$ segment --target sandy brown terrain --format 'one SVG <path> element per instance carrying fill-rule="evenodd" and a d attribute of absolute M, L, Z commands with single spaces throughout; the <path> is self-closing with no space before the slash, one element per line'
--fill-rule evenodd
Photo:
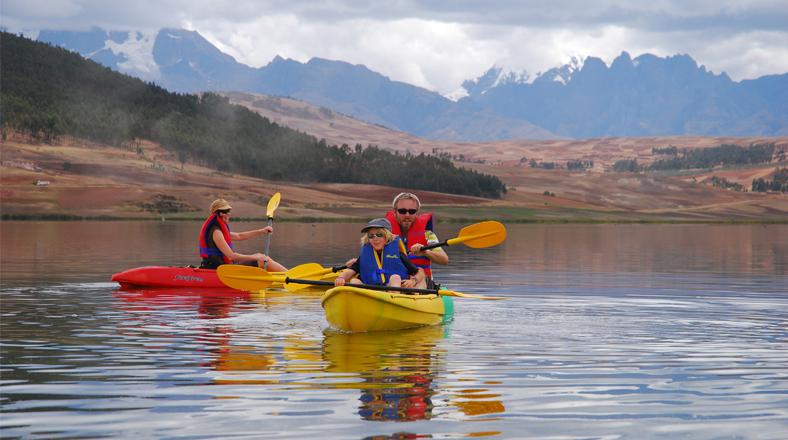
<path fill-rule="evenodd" d="M 174 197 L 181 212 L 164 214 L 168 217 L 200 218 L 214 198 L 223 197 L 231 201 L 237 217 L 264 217 L 268 198 L 275 192 L 282 192 L 282 202 L 277 214 L 283 217 L 311 217 L 328 220 L 332 218 L 365 217 L 370 213 L 379 213 L 396 193 L 404 189 L 365 185 L 294 183 L 277 182 L 234 175 L 225 175 L 207 168 L 191 164 L 181 165 L 174 156 L 152 143 L 142 142 L 142 155 L 131 150 L 102 146 L 68 138 L 58 145 L 30 143 L 21 138 L 1 143 L 2 166 L 0 170 L 0 206 L 4 215 L 44 215 L 99 216 L 138 218 L 152 218 L 160 216 L 151 206 L 164 197 Z M 463 204 L 485 202 L 480 199 L 437 193 L 422 192 L 425 203 Z"/>
<path fill-rule="evenodd" d="M 788 138 L 696 138 L 692 137 L 604 139 L 547 141 L 514 141 L 473 144 L 431 142 L 358 121 L 293 100 L 270 98 L 282 119 L 278 119 L 261 110 L 264 115 L 283 124 L 328 139 L 331 144 L 374 144 L 393 149 L 430 153 L 435 149 L 479 159 L 484 163 L 464 162 L 458 164 L 500 177 L 510 189 L 505 198 L 494 200 L 419 191 L 423 203 L 446 219 L 474 219 L 497 218 L 509 221 L 574 220 L 623 221 L 671 221 L 675 220 L 726 221 L 788 221 L 788 195 L 736 192 L 713 187 L 708 183 L 713 175 L 750 187 L 752 179 L 771 176 L 776 165 L 730 170 L 726 169 L 669 175 L 609 172 L 614 161 L 632 157 L 644 164 L 654 159 L 651 149 L 655 146 L 705 147 L 728 143 L 776 142 L 779 148 L 788 149 Z M 283 193 L 277 216 L 282 219 L 311 218 L 325 220 L 348 218 L 366 218 L 380 214 L 400 188 L 369 185 L 277 182 L 221 173 L 189 162 L 182 167 L 175 157 L 153 143 L 142 142 L 140 155 L 135 146 L 125 149 L 104 146 L 65 137 L 56 145 L 34 143 L 16 134 L 1 143 L 0 206 L 3 215 L 29 216 L 56 215 L 89 217 L 100 216 L 131 218 L 201 218 L 211 201 L 219 196 L 230 200 L 238 217 L 263 218 L 267 200 L 276 191 Z M 568 160 L 592 160 L 595 167 L 584 172 L 530 168 L 521 158 L 563 164 Z M 160 212 L 164 206 L 173 212 Z"/>
<path fill-rule="evenodd" d="M 242 93 L 226 93 L 232 102 L 243 105 L 280 124 L 323 138 L 331 145 L 376 145 L 393 150 L 420 153 L 446 152 L 456 156 L 463 155 L 470 161 L 481 160 L 491 164 L 516 165 L 523 159 L 564 164 L 570 160 L 593 160 L 594 170 L 599 172 L 610 170 L 616 161 L 624 159 L 636 159 L 638 163 L 649 164 L 657 157 L 652 152 L 652 148 L 674 146 L 690 148 L 699 148 L 730 144 L 747 145 L 757 143 L 775 142 L 780 149 L 788 150 L 788 137 L 705 137 L 683 136 L 623 138 L 607 138 L 572 140 L 520 140 L 472 143 L 451 142 L 427 140 L 378 125 L 365 123 L 325 108 L 288 98 Z"/>

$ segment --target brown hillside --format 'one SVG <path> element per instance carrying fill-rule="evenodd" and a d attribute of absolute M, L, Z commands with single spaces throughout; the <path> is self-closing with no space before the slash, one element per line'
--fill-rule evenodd
<path fill-rule="evenodd" d="M 788 138 L 706 138 L 698 137 L 622 138 L 546 141 L 512 141 L 474 144 L 429 141 L 355 120 L 331 111 L 286 98 L 252 97 L 246 94 L 247 105 L 274 121 L 328 140 L 329 144 L 374 144 L 394 150 L 431 153 L 436 150 L 456 156 L 464 154 L 466 161 L 458 164 L 500 177 L 511 190 L 501 201 L 418 191 L 424 203 L 443 218 L 523 220 L 758 220 L 787 221 L 788 199 L 785 195 L 738 192 L 712 187 L 709 183 L 713 175 L 750 187 L 753 178 L 770 176 L 776 165 L 731 170 L 723 169 L 670 176 L 663 175 L 609 172 L 615 160 L 636 158 L 640 164 L 654 160 L 651 148 L 671 146 L 704 148 L 730 142 L 742 145 L 774 141 L 783 150 L 788 149 Z M 282 192 L 283 201 L 277 214 L 282 218 L 367 218 L 378 215 L 401 188 L 346 184 L 289 183 L 222 174 L 214 170 L 188 163 L 183 167 L 172 154 L 149 142 L 140 143 L 141 151 L 108 147 L 73 139 L 61 139 L 58 145 L 39 144 L 15 135 L 0 143 L 2 162 L 0 169 L 0 208 L 4 215 L 58 215 L 148 218 L 159 216 L 201 218 L 210 201 L 219 196 L 231 200 L 237 216 L 261 218 L 268 198 L 275 192 Z M 563 165 L 569 160 L 593 160 L 594 168 L 584 172 L 570 172 L 564 169 L 547 170 L 528 167 L 523 158 Z"/>
<path fill-rule="evenodd" d="M 243 105 L 276 122 L 326 140 L 331 145 L 373 144 L 402 152 L 422 153 L 445 152 L 455 156 L 463 155 L 470 161 L 483 159 L 486 163 L 509 165 L 518 164 L 523 158 L 534 159 L 538 162 L 553 162 L 564 164 L 570 160 L 593 160 L 597 171 L 609 170 L 616 161 L 624 159 L 634 159 L 643 164 L 650 164 L 656 157 L 652 152 L 652 148 L 674 146 L 689 148 L 701 148 L 729 144 L 747 145 L 756 143 L 775 142 L 780 149 L 788 150 L 788 137 L 708 137 L 686 136 L 624 138 L 607 138 L 572 140 L 519 140 L 473 143 L 451 142 L 426 140 L 377 125 L 365 123 L 325 108 L 288 98 L 242 93 L 226 93 L 232 102 Z"/>
<path fill-rule="evenodd" d="M 225 175 L 210 169 L 190 164 L 182 167 L 174 156 L 156 145 L 146 142 L 140 144 L 141 152 L 103 146 L 72 139 L 64 139 L 60 145 L 29 143 L 22 139 L 13 139 L 0 143 L 2 160 L 0 171 L 0 205 L 3 215 L 57 215 L 147 218 L 160 216 L 159 209 L 170 208 L 178 211 L 165 213 L 167 217 L 202 217 L 213 198 L 224 197 L 232 202 L 237 217 L 263 217 L 268 197 L 278 191 L 283 197 L 278 213 L 283 217 L 343 218 L 376 215 L 387 206 L 393 195 L 404 189 L 369 185 L 325 184 L 298 184 L 277 182 L 234 175 Z M 455 204 L 486 203 L 483 199 L 420 191 L 425 203 Z"/>

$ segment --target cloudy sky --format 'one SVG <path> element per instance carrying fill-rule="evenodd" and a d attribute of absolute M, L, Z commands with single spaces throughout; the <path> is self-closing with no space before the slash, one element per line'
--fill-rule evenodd
<path fill-rule="evenodd" d="M 568 62 L 572 56 L 597 56 L 609 63 L 624 50 L 634 57 L 646 52 L 662 56 L 686 53 L 715 73 L 725 72 L 735 81 L 788 71 L 788 0 L 652 0 L 643 2 L 570 0 L 448 0 L 442 1 L 374 0 L 136 0 L 132 1 L 82 0 L 1 0 L 1 25 L 10 31 L 32 33 L 40 29 L 85 30 L 94 25 L 109 30 L 139 30 L 152 32 L 166 26 L 194 30 L 239 61 L 257 68 L 266 64 L 276 55 L 305 62 L 313 56 L 362 64 L 395 80 L 411 83 L 446 94 L 459 88 L 463 80 L 478 77 L 494 64 L 518 72 L 525 70 L 531 75 Z"/>

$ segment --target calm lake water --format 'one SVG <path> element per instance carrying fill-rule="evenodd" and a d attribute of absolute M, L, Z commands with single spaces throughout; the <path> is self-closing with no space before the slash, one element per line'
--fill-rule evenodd
<path fill-rule="evenodd" d="M 455 300 L 455 320 L 448 325 L 393 332 L 344 335 L 328 328 L 316 293 L 224 294 L 169 290 L 121 290 L 109 280 L 112 273 L 136 266 L 197 263 L 195 237 L 200 225 L 192 222 L 1 222 L 1 347 L 0 438 L 254 438 L 389 439 L 478 437 L 516 439 L 787 439 L 788 427 L 788 225 L 507 225 L 509 237 L 503 245 L 491 249 L 448 248 L 452 264 L 436 270 L 436 277 L 455 291 L 512 297 L 505 301 Z M 356 254 L 359 224 L 279 224 L 273 237 L 270 253 L 289 267 L 312 261 L 333 266 Z M 438 231 L 442 239 L 455 236 L 461 225 L 442 224 Z M 264 248 L 263 239 L 239 243 L 244 253 Z M 235 231 L 259 227 L 262 223 L 239 223 Z"/>

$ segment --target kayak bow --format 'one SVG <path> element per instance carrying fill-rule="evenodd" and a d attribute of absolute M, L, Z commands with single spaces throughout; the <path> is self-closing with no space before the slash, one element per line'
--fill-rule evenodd
<path fill-rule="evenodd" d="M 454 308 L 452 297 L 434 294 L 413 295 L 366 289 L 347 285 L 328 290 L 321 298 L 321 304 L 325 311 L 327 321 L 335 328 L 351 332 L 362 332 L 386 330 L 393 330 L 444 323 L 452 320 Z"/>

